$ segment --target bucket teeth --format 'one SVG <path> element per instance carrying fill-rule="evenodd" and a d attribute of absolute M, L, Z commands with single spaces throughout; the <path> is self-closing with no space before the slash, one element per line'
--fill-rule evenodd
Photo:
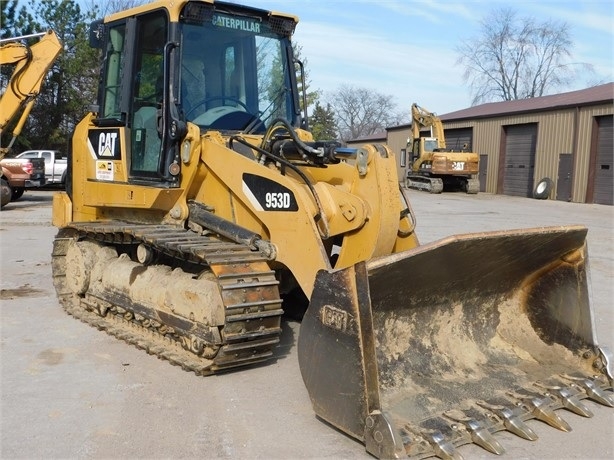
<path fill-rule="evenodd" d="M 506 430 L 524 439 L 534 441 L 538 439 L 537 434 L 511 409 L 507 407 L 499 405 L 492 405 L 480 400 L 477 404 L 481 407 L 493 413 L 504 422 L 503 423 Z"/>
<path fill-rule="evenodd" d="M 607 393 L 603 390 L 597 386 L 590 380 L 586 380 L 586 384 L 588 384 L 584 388 L 589 399 L 609 407 L 614 407 L 614 396 Z"/>
<path fill-rule="evenodd" d="M 425 437 L 433 448 L 435 455 L 444 460 L 463 460 L 463 457 L 457 452 L 452 443 L 446 440 L 445 436 L 441 432 L 437 431 L 430 434 L 426 434 Z"/>
<path fill-rule="evenodd" d="M 592 417 L 593 415 L 589 408 L 582 403 L 578 397 L 579 393 L 576 389 L 575 391 L 569 387 L 563 387 L 556 385 L 546 385 L 539 383 L 534 384 L 548 391 L 547 395 L 552 396 L 558 399 L 563 407 L 572 412 L 578 415 L 586 417 Z"/>
<path fill-rule="evenodd" d="M 488 429 L 479 421 L 477 419 L 467 415 L 461 411 L 455 410 L 444 412 L 444 416 L 458 423 L 463 426 L 465 431 L 469 434 L 472 442 L 492 453 L 500 455 L 506 451 L 501 445 L 492 435 Z"/>
<path fill-rule="evenodd" d="M 505 428 L 509 431 L 516 435 L 528 440 L 534 441 L 538 439 L 537 434 L 523 421 L 518 417 L 513 415 L 512 411 L 506 408 L 501 412 L 501 416 L 503 419 Z"/>
<path fill-rule="evenodd" d="M 572 381 L 584 391 L 589 399 L 605 406 L 614 407 L 614 395 L 610 394 L 601 388 L 595 380 L 582 377 L 572 377 L 565 374 L 565 378 Z"/>
<path fill-rule="evenodd" d="M 550 402 L 547 398 L 530 397 L 523 400 L 524 403 L 535 418 L 548 424 L 549 425 L 562 431 L 569 432 L 573 430 L 567 422 L 554 412 L 554 410 L 549 406 Z"/>
<path fill-rule="evenodd" d="M 578 399 L 577 395 L 573 393 L 567 388 L 556 389 L 554 393 L 561 398 L 562 403 L 565 408 L 581 416 L 588 417 L 592 417 L 593 413 Z"/>
<path fill-rule="evenodd" d="M 503 447 L 481 423 L 475 420 L 471 420 L 464 424 L 469 432 L 471 436 L 472 441 L 476 444 L 492 453 L 499 455 L 503 454 L 506 451 Z"/>

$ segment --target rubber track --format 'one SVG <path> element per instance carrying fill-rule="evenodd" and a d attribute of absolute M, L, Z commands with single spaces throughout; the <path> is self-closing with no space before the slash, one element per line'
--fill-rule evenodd
<path fill-rule="evenodd" d="M 269 269 L 264 255 L 244 245 L 219 240 L 199 235 L 193 232 L 164 225 L 138 225 L 119 222 L 73 224 L 60 231 L 54 242 L 52 261 L 54 283 L 58 297 L 64 309 L 71 315 L 90 325 L 106 332 L 153 355 L 200 375 L 207 375 L 228 369 L 264 361 L 273 357 L 273 348 L 278 344 L 281 331 L 279 326 L 282 310 L 274 272 Z M 238 333 L 223 336 L 224 342 L 214 359 L 208 359 L 184 349 L 178 341 L 109 311 L 103 318 L 89 306 L 88 295 L 82 298 L 73 294 L 67 286 L 65 277 L 66 269 L 65 257 L 69 244 L 76 239 L 89 239 L 108 244 L 136 244 L 143 243 L 174 258 L 207 266 L 217 276 L 226 310 L 226 325 L 243 321 L 254 324 L 263 319 L 269 326 L 256 329 L 243 329 Z M 257 299 L 245 303 L 244 298 Z M 127 310 L 126 305 L 115 305 Z"/>

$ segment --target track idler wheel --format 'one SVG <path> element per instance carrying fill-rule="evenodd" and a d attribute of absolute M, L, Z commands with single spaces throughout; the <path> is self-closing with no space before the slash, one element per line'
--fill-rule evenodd
<path fill-rule="evenodd" d="M 68 247 L 66 257 L 66 283 L 72 292 L 78 295 L 83 295 L 89 289 L 91 273 L 96 259 L 96 253 L 99 247 L 95 243 L 87 242 L 76 242 Z"/>

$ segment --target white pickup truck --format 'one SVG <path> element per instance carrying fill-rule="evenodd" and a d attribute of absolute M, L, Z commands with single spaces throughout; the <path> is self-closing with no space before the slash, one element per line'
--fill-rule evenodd
<path fill-rule="evenodd" d="M 43 158 L 45 161 L 45 174 L 46 184 L 56 184 L 65 186 L 67 165 L 67 159 L 66 155 L 54 150 L 27 150 L 16 156 L 16 158 L 26 158 L 30 159 L 35 158 Z"/>

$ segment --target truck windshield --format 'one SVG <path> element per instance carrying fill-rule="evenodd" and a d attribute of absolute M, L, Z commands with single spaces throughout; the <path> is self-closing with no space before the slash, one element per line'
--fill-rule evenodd
<path fill-rule="evenodd" d="M 244 16 L 234 16 L 216 13 L 211 19 L 203 24 L 183 24 L 180 73 L 180 102 L 186 119 L 205 129 L 214 129 L 224 131 L 240 131 L 263 132 L 275 118 L 282 117 L 294 123 L 294 102 L 289 71 L 287 48 L 290 44 L 287 39 L 270 31 L 268 25 L 259 20 Z"/>

